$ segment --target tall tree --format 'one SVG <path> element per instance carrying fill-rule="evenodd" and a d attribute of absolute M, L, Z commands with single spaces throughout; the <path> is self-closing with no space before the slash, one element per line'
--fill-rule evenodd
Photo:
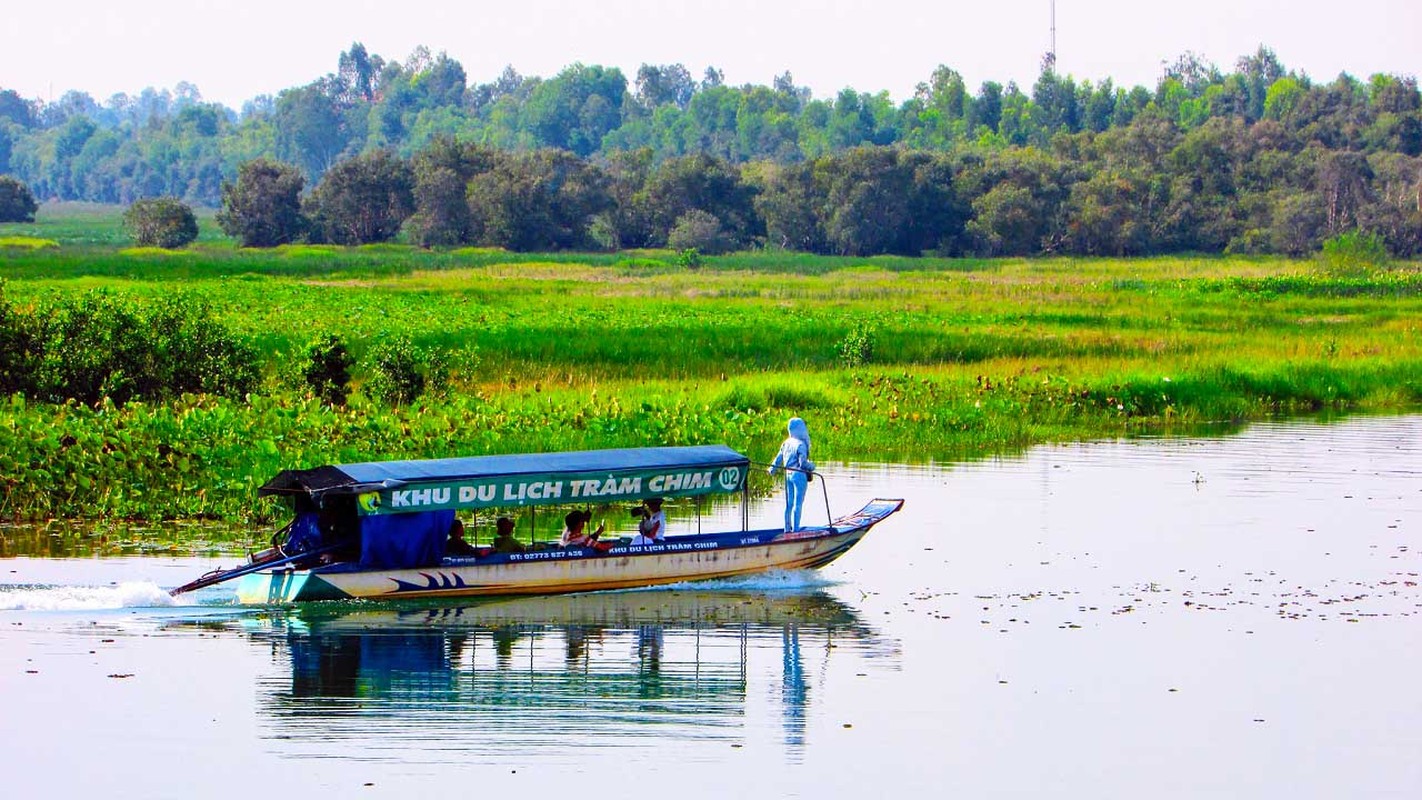
<path fill-rule="evenodd" d="M 406 228 L 412 241 L 423 246 L 453 245 L 472 241 L 473 225 L 466 196 L 468 183 L 473 176 L 492 169 L 496 160 L 495 152 L 479 145 L 459 142 L 450 137 L 439 137 L 413 157 L 415 214 L 406 221 Z"/>
<path fill-rule="evenodd" d="M 1383 235 L 1391 252 L 1400 257 L 1415 258 L 1422 253 L 1422 158 L 1396 153 L 1378 153 L 1368 158 L 1374 178 L 1372 184 L 1376 200 L 1364 209 L 1363 227 Z"/>
<path fill-rule="evenodd" d="M 985 255 L 1031 255 L 1058 250 L 1064 235 L 1063 202 L 1068 195 L 1073 178 L 1071 165 L 1035 148 L 1023 148 L 991 153 L 978 165 L 960 175 L 959 193 L 972 207 L 972 220 L 966 225 L 966 234 L 973 249 Z"/>
<path fill-rule="evenodd" d="M 1268 90 L 1276 82 L 1288 74 L 1272 50 L 1261 45 L 1254 55 L 1241 57 L 1236 63 L 1236 72 L 1241 78 L 1247 99 L 1245 109 L 1246 121 L 1253 122 L 1263 118 L 1265 114 L 1265 106 Z"/>
<path fill-rule="evenodd" d="M 829 245 L 825 237 L 823 219 L 825 202 L 823 192 L 815 183 L 815 162 L 786 165 L 767 165 L 757 172 L 757 193 L 753 201 L 755 209 L 765 224 L 767 246 L 809 252 L 830 252 Z"/>
<path fill-rule="evenodd" d="M 341 162 L 329 170 L 312 192 L 306 204 L 312 238 L 337 244 L 350 245 L 385 242 L 394 238 L 407 218 L 414 213 L 414 175 L 409 163 L 385 150 L 376 150 Z"/>
<path fill-rule="evenodd" d="M 709 213 L 717 218 L 735 246 L 743 245 L 760 232 L 753 204 L 754 189 L 742 181 L 739 171 L 727 162 L 704 155 L 693 155 L 666 161 L 657 168 L 648 179 L 642 198 L 650 212 L 651 240 L 654 245 L 664 245 L 671 229 L 679 218 L 691 210 L 696 209 Z"/>
<path fill-rule="evenodd" d="M 375 95 L 375 81 L 384 66 L 384 61 L 379 56 L 371 57 L 362 43 L 354 42 L 349 50 L 341 53 L 338 62 L 338 75 L 342 87 L 347 93 L 347 102 L 361 101 L 368 103 L 373 102 Z"/>
<path fill-rule="evenodd" d="M 467 87 L 467 78 L 464 68 L 458 61 L 448 57 L 446 53 L 440 52 L 427 69 L 415 76 L 414 83 L 421 96 L 421 108 L 458 107 L 462 105 Z"/>
<path fill-rule="evenodd" d="M 983 83 L 970 108 L 971 112 L 968 118 L 968 126 L 970 130 L 982 126 L 993 132 L 998 132 L 1002 109 L 1002 86 L 995 82 L 989 81 Z"/>
<path fill-rule="evenodd" d="M 540 145 L 568 150 L 580 156 L 587 156 L 599 148 L 605 135 L 620 124 L 623 101 L 626 94 L 626 81 L 619 69 L 575 64 L 561 71 L 555 78 L 542 82 L 532 90 L 523 109 L 523 120 Z"/>
<path fill-rule="evenodd" d="M 588 229 L 594 217 L 612 207 L 605 174 L 568 152 L 554 149 L 544 149 L 529 153 L 498 157 L 493 169 L 474 176 L 469 185 L 468 196 L 476 241 L 520 251 L 582 248 L 594 245 Z"/>
<path fill-rule="evenodd" d="M 649 111 L 661 105 L 672 105 L 685 110 L 697 88 L 696 84 L 689 71 L 681 63 L 658 66 L 644 64 L 639 67 L 635 81 L 636 99 L 643 108 Z"/>
<path fill-rule="evenodd" d="M 276 155 L 299 165 L 308 178 L 314 181 L 332 166 L 348 145 L 350 140 L 341 110 L 330 92 L 330 85 L 322 80 L 299 88 L 285 90 L 277 97 L 275 120 L 278 135 Z"/>
<path fill-rule="evenodd" d="M 16 91 L 9 89 L 0 90 L 0 120 L 7 120 L 11 123 L 22 128 L 30 128 L 36 124 L 34 105 L 20 96 Z"/>
<path fill-rule="evenodd" d="M 1058 76 L 1055 72 L 1049 70 L 1042 72 L 1033 88 L 1031 108 L 1031 126 L 1034 134 L 1030 137 L 1040 144 L 1044 144 L 1057 132 L 1076 132 L 1080 130 L 1076 88 L 1073 80 L 1069 77 Z"/>
<path fill-rule="evenodd" d="M 918 255 L 929 249 L 936 249 L 958 234 L 961 224 L 957 216 L 947 162 L 925 153 L 904 153 L 889 147 L 863 147 L 819 159 L 815 164 L 815 184 L 824 196 L 823 231 L 831 252 L 847 255 L 867 255 L 883 253 Z"/>
<path fill-rule="evenodd" d="M 238 239 L 242 247 L 271 247 L 294 242 L 305 233 L 306 221 L 300 210 L 300 194 L 305 182 L 300 170 L 291 165 L 266 159 L 256 159 L 240 166 L 236 181 L 222 185 L 222 207 L 217 216 L 217 221 L 225 233 Z"/>
<path fill-rule="evenodd" d="M 1325 212 L 1326 235 L 1332 236 L 1358 228 L 1360 221 L 1360 214 L 1371 199 L 1369 189 L 1373 175 L 1367 159 L 1361 153 L 1345 151 L 1323 151 L 1311 159 L 1316 165 L 1315 185 Z"/>

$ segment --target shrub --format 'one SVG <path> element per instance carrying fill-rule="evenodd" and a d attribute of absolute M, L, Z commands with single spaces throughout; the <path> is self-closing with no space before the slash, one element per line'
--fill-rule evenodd
<path fill-rule="evenodd" d="M 632 258 L 621 259 L 613 263 L 614 268 L 646 270 L 669 269 L 670 265 L 666 262 L 658 259 L 641 257 L 636 257 Z"/>
<path fill-rule="evenodd" d="M 182 248 L 196 240 L 198 233 L 197 221 L 190 207 L 175 198 L 163 197 L 137 200 L 128 207 L 123 216 L 125 227 L 137 246 L 170 249 Z"/>
<path fill-rule="evenodd" d="M 365 360 L 370 376 L 366 386 L 368 394 L 384 402 L 396 405 L 407 404 L 422 395 L 426 390 L 441 391 L 448 385 L 450 368 L 447 356 L 441 352 L 418 347 L 407 336 L 397 336 L 373 347 Z"/>
<path fill-rule="evenodd" d="M 1384 239 L 1376 233 L 1353 231 L 1338 235 L 1324 242 L 1320 255 L 1320 262 L 1328 274 L 1340 277 L 1362 277 L 1387 267 L 1390 260 Z"/>
<path fill-rule="evenodd" d="M 846 367 L 853 368 L 862 366 L 869 363 L 873 360 L 875 340 L 875 326 L 871 323 L 863 321 L 855 321 L 837 347 L 839 359 Z"/>
<path fill-rule="evenodd" d="M 678 265 L 690 270 L 699 269 L 703 263 L 703 259 L 699 250 L 693 247 L 685 249 L 678 253 L 677 258 Z"/>
<path fill-rule="evenodd" d="M 39 204 L 35 202 L 35 197 L 23 180 L 6 175 L 0 175 L 0 222 L 35 222 L 35 212 L 39 210 Z"/>
<path fill-rule="evenodd" d="M 479 360 L 477 347 L 470 344 L 459 351 L 456 358 L 452 358 L 449 351 L 436 348 L 426 350 L 425 376 L 426 375 L 426 390 L 435 394 L 443 394 L 450 387 L 453 363 L 457 360 L 463 369 L 471 371 L 477 367 Z"/>
<path fill-rule="evenodd" d="M 815 388 L 772 382 L 767 384 L 753 383 L 735 383 L 716 400 L 716 404 L 724 408 L 748 412 L 763 412 L 776 409 L 800 411 L 829 407 L 832 402 Z"/>
<path fill-rule="evenodd" d="M 204 302 L 179 296 L 165 298 L 139 312 L 153 353 L 148 357 L 156 366 L 150 378 L 138 381 L 139 395 L 145 398 L 165 398 L 187 393 L 220 395 L 240 399 L 257 387 L 261 373 L 256 349 L 248 342 L 232 333 L 217 320 L 210 307 Z"/>
<path fill-rule="evenodd" d="M 668 235 L 668 247 L 677 250 L 695 249 L 711 255 L 725 253 L 734 246 L 731 237 L 727 234 L 718 218 L 711 213 L 698 209 L 691 209 L 678 218 Z"/>
<path fill-rule="evenodd" d="M 43 334 L 40 325 L 41 320 L 37 315 L 22 313 L 12 307 L 5 297 L 5 283 L 0 279 L 0 396 L 16 393 L 33 393 L 33 380 L 39 364 L 40 346 Z"/>
<path fill-rule="evenodd" d="M 344 406 L 349 393 L 350 367 L 355 363 L 345 343 L 338 335 L 328 334 L 312 342 L 308 349 L 308 362 L 302 376 L 314 395 L 323 402 L 333 406 Z"/>
<path fill-rule="evenodd" d="M 101 292 L 95 292 L 26 313 L 5 305 L 0 310 L 0 391 L 19 392 L 47 402 L 79 401 L 95 405 L 107 398 L 119 406 L 132 399 L 163 400 L 188 392 L 242 397 L 256 386 L 259 375 L 256 351 L 216 321 L 206 306 L 177 296 L 145 306 Z"/>

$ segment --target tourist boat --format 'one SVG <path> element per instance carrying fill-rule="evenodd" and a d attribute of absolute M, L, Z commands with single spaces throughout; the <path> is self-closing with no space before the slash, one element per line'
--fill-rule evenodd
<path fill-rule="evenodd" d="M 275 604 L 311 600 L 431 598 L 550 594 L 618 589 L 732 577 L 768 571 L 819 568 L 841 556 L 878 523 L 901 508 L 902 499 L 874 499 L 852 514 L 832 519 L 824 489 L 828 523 L 792 531 L 749 528 L 749 458 L 727 447 L 717 445 L 623 449 L 363 463 L 284 471 L 260 488 L 260 494 L 289 498 L 297 515 L 269 549 L 239 568 L 212 572 L 172 592 L 176 594 L 238 578 L 238 600 L 245 604 Z M 695 498 L 700 528 L 700 498 L 712 494 L 740 495 L 740 529 L 669 537 L 657 543 L 639 544 L 627 537 L 602 543 L 602 547 L 532 544 L 522 552 L 497 552 L 488 547 L 460 556 L 446 554 L 447 536 L 458 511 L 527 508 L 530 527 L 539 506 L 606 507 L 654 498 Z"/>

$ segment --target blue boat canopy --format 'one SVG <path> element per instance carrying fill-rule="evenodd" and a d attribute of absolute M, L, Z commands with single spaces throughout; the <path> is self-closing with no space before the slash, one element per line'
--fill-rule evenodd
<path fill-rule="evenodd" d="M 659 496 L 671 497 L 738 492 L 744 487 L 750 461 L 747 457 L 723 445 L 638 448 L 361 463 L 283 471 L 258 490 L 263 495 L 306 496 L 321 506 L 328 497 L 355 497 L 361 516 L 475 508 L 535 505 L 621 502 Z"/>

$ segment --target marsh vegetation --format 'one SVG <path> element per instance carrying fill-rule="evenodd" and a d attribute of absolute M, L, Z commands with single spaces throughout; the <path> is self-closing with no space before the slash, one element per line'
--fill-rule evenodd
<path fill-rule="evenodd" d="M 13 390 L 0 411 L 0 513 L 9 518 L 100 517 L 261 519 L 275 510 L 255 500 L 255 487 L 282 468 L 327 463 L 501 452 L 720 442 L 755 453 L 772 445 L 790 413 L 811 419 L 822 459 L 915 461 L 982 457 L 1038 443 L 1310 411 L 1410 409 L 1422 398 L 1422 277 L 1406 263 L 1378 272 L 1332 273 L 1315 261 L 1210 258 L 991 260 L 826 257 L 765 251 L 705 258 L 700 269 L 686 269 L 670 251 L 541 255 L 474 249 L 428 251 L 397 245 L 355 248 L 300 245 L 255 252 L 208 240 L 178 254 L 91 244 L 108 225 L 69 217 L 44 230 L 60 247 L 0 250 L 6 331 L 39 325 L 26 356 L 61 372 L 79 359 L 88 365 L 84 394 Z M 142 354 L 143 371 L 119 363 L 121 333 L 137 326 L 156 349 Z M 333 391 L 331 369 L 344 366 L 344 394 Z"/>

